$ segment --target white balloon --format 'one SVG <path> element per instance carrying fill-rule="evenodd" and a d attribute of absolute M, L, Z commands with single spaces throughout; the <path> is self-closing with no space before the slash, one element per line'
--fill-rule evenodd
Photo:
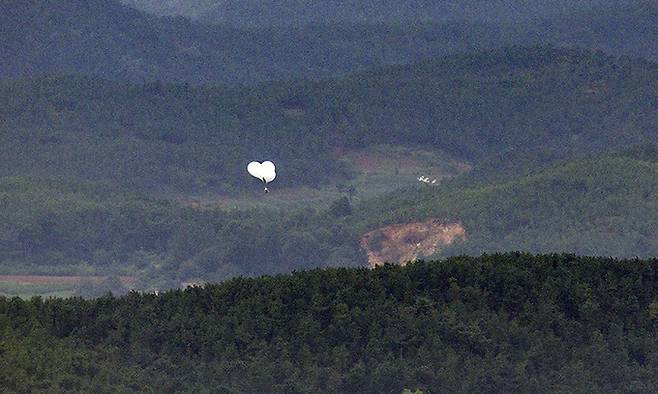
<path fill-rule="evenodd" d="M 255 161 L 248 164 L 247 169 L 249 173 L 256 178 L 266 183 L 272 182 L 276 176 L 275 166 L 272 162 L 268 161 L 261 163 Z"/>

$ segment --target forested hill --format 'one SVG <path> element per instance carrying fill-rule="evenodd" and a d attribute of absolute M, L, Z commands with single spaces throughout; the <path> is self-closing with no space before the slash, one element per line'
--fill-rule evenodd
<path fill-rule="evenodd" d="M 624 260 L 556 255 L 536 256 L 512 253 L 477 257 L 458 257 L 432 262 L 419 262 L 403 267 L 389 265 L 375 269 L 329 269 L 253 279 L 236 279 L 220 284 L 169 292 L 159 295 L 134 293 L 121 298 L 28 300 L 0 298 L 0 347 L 4 366 L 0 371 L 3 389 L 12 392 L 55 391 L 110 392 L 154 391 L 297 392 L 331 392 L 399 393 L 406 388 L 434 392 L 619 392 L 623 391 L 652 392 L 658 391 L 658 290 L 658 260 Z"/>
<path fill-rule="evenodd" d="M 440 251 L 443 255 L 458 254 L 476 255 L 483 252 L 521 250 L 533 252 L 568 251 L 577 253 L 622 256 L 657 256 L 658 252 L 658 153 L 656 145 L 622 154 L 601 156 L 560 163 L 542 170 L 532 170 L 527 174 L 509 179 L 478 183 L 469 186 L 461 184 L 461 180 L 447 183 L 438 188 L 429 187 L 408 192 L 399 192 L 361 204 L 353 210 L 362 223 L 369 223 L 366 228 L 374 228 L 393 223 L 404 223 L 433 218 L 462 223 L 466 233 L 466 239 Z"/>
<path fill-rule="evenodd" d="M 0 202 L 5 209 L 0 210 L 0 262 L 4 273 L 85 274 L 130 274 L 140 276 L 139 289 L 177 287 L 186 282 L 223 280 L 229 277 L 280 273 L 322 266 L 364 266 L 368 261 L 359 243 L 363 234 L 389 224 L 406 223 L 433 218 L 464 226 L 465 240 L 437 251 L 437 255 L 515 250 L 575 252 L 617 256 L 658 256 L 658 150 L 654 145 L 630 151 L 563 162 L 510 179 L 469 184 L 459 178 L 436 187 L 423 184 L 420 190 L 398 192 L 379 198 L 350 202 L 346 197 L 328 206 L 316 203 L 295 210 L 263 209 L 235 212 L 184 208 L 175 203 L 155 200 L 102 185 L 67 181 L 12 178 L 0 178 Z M 421 235 L 409 236 L 409 243 L 423 241 Z"/>
<path fill-rule="evenodd" d="M 245 31 L 227 27 L 201 25 L 182 18 L 160 18 L 145 14 L 112 0 L 10 0 L 0 2 L 0 24 L 2 28 L 0 77 L 29 76 L 50 73 L 67 73 L 138 82 L 155 80 L 201 84 L 252 84 L 260 81 L 305 78 L 324 78 L 393 63 L 406 63 L 459 51 L 498 46 L 511 42 L 498 32 L 482 29 L 428 24 L 410 27 L 381 25 L 373 26 L 321 26 L 298 29 L 272 29 Z"/>
<path fill-rule="evenodd" d="M 488 51 L 406 66 L 390 67 L 348 77 L 315 82 L 302 81 L 272 83 L 249 88 L 203 88 L 155 83 L 135 85 L 77 77 L 48 77 L 0 81 L 1 151 L 3 158 L 0 175 L 57 176 L 106 181 L 143 190 L 195 192 L 236 190 L 243 182 L 244 163 L 256 157 L 269 157 L 281 165 L 280 185 L 318 185 L 331 177 L 345 178 L 334 152 L 384 143 L 396 145 L 424 145 L 449 152 L 457 158 L 478 163 L 494 155 L 503 158 L 501 165 L 532 155 L 560 158 L 598 152 L 621 146 L 655 142 L 655 132 L 658 126 L 658 67 L 653 63 L 611 57 L 595 52 L 537 47 Z"/>
<path fill-rule="evenodd" d="M 446 55 L 514 45 L 551 44 L 603 49 L 614 55 L 629 55 L 656 60 L 656 45 L 658 5 L 653 2 L 632 2 L 627 6 L 572 12 L 573 8 L 565 6 L 564 16 L 521 23 L 516 20 L 504 23 L 455 21 L 443 22 L 442 12 L 427 15 L 427 20 L 406 23 L 366 19 L 367 23 L 355 25 L 346 21 L 332 24 L 320 17 L 321 25 L 287 27 L 260 26 L 256 29 L 243 30 L 227 25 L 205 25 L 179 17 L 161 18 L 145 14 L 112 0 L 7 0 L 0 3 L 0 54 L 0 78 L 58 73 L 67 73 L 137 82 L 159 80 L 167 82 L 187 82 L 195 84 L 251 84 L 261 81 L 306 78 L 318 79 L 351 73 L 389 64 L 405 64 Z M 251 16 L 240 16 L 240 6 L 249 14 L 250 5 L 239 3 L 236 20 L 259 20 Z M 334 10 L 335 2 L 317 2 L 325 11 Z M 259 15 L 274 15 L 269 9 Z M 543 2 L 536 1 L 537 7 L 544 8 Z M 519 9 L 506 3 L 508 10 Z M 261 2 L 253 2 L 252 6 L 262 6 Z M 485 2 L 479 2 L 475 8 L 482 7 Z M 347 15 L 359 15 L 350 10 Z"/>

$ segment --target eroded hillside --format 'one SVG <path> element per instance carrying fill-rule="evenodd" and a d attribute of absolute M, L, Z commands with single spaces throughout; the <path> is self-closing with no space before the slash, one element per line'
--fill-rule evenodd
<path fill-rule="evenodd" d="M 397 262 L 403 265 L 420 257 L 431 255 L 459 239 L 466 239 L 466 233 L 461 223 L 448 223 L 440 219 L 435 218 L 420 222 L 397 224 L 391 225 L 371 231 L 363 235 L 361 239 L 361 246 L 367 252 L 369 266 L 374 267 L 389 262 Z"/>

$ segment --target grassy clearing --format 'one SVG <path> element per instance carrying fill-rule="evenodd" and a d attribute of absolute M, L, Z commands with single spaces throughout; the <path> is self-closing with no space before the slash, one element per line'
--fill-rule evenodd
<path fill-rule="evenodd" d="M 0 281 L 0 296 L 5 296 L 12 297 L 17 296 L 26 299 L 36 296 L 47 297 L 69 297 L 75 294 L 76 284 L 61 284 L 56 283 L 44 284 L 35 284 L 21 283 L 10 281 Z"/>
<path fill-rule="evenodd" d="M 0 296 L 30 298 L 34 296 L 49 297 L 69 297 L 79 292 L 81 288 L 92 286 L 101 286 L 105 278 L 101 276 L 63 276 L 41 275 L 0 275 Z M 135 288 L 136 278 L 132 276 L 122 276 L 117 278 L 124 287 L 133 289 Z"/>
<path fill-rule="evenodd" d="M 455 159 L 444 153 L 419 147 L 408 147 L 380 145 L 357 151 L 348 151 L 339 160 L 353 171 L 354 177 L 347 181 L 335 180 L 320 188 L 302 187 L 277 189 L 276 182 L 270 187 L 271 193 L 266 194 L 259 190 L 236 197 L 209 195 L 180 199 L 183 204 L 199 208 L 218 208 L 234 210 L 262 207 L 290 209 L 311 206 L 326 206 L 342 196 L 349 195 L 348 188 L 353 186 L 355 193 L 351 194 L 355 201 L 372 198 L 398 189 L 416 186 L 421 187 L 433 187 L 419 182 L 418 177 L 422 176 L 437 180 L 437 184 L 443 179 L 448 178 L 469 170 L 470 166 Z"/>

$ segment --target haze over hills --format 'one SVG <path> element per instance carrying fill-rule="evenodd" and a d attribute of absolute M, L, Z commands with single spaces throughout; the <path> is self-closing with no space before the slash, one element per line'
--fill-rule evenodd
<path fill-rule="evenodd" d="M 120 0 L 122 3 L 140 10 L 159 15 L 170 15 L 168 16 L 178 15 L 195 18 L 198 18 L 211 10 L 221 6 L 221 0 Z"/>
<path fill-rule="evenodd" d="M 658 392 L 658 377 L 658 64 L 658 2 L 651 0 L 436 0 L 4 0 L 0 4 L 0 392 L 392 392 Z M 269 184 L 245 167 L 252 161 L 274 161 L 277 177 Z"/>
<path fill-rule="evenodd" d="M 5 273 L 119 274 L 139 276 L 141 288 L 174 287 L 190 281 L 284 272 L 316 266 L 366 264 L 366 254 L 359 243 L 363 234 L 393 223 L 436 218 L 461 223 L 466 240 L 437 249 L 437 255 L 523 248 L 534 251 L 574 251 L 625 256 L 655 254 L 655 168 L 645 160 L 609 158 L 608 152 L 632 145 L 654 143 L 658 119 L 658 68 L 652 63 L 593 51 L 542 46 L 482 50 L 404 65 L 378 67 L 387 62 L 403 63 L 456 51 L 506 45 L 504 29 L 496 35 L 459 24 L 429 24 L 411 28 L 392 28 L 388 25 L 315 27 L 248 32 L 144 15 L 108 0 L 84 1 L 2 3 L 9 39 L 0 43 L 19 57 L 3 57 L 3 75 L 26 76 L 0 80 L 1 201 L 14 208 L 4 211 L 0 235 L 0 259 Z M 415 163 L 407 157 L 424 148 L 432 158 L 474 169 L 425 197 L 399 192 L 383 201 L 368 197 L 394 189 L 346 191 L 371 165 L 367 152 L 385 145 L 396 163 L 381 174 L 379 182 L 420 175 L 398 167 Z M 277 189 L 294 195 L 307 187 L 326 197 L 313 205 L 226 212 L 216 208 L 236 196 L 267 206 L 244 179 L 244 164 L 254 158 L 269 157 L 280 167 Z M 245 83 L 251 86 L 196 86 L 169 82 L 171 81 Z M 191 42 L 200 43 L 195 53 L 179 49 Z M 202 210 L 193 201 L 198 195 L 210 201 Z M 309 59 L 324 64 L 320 69 L 308 68 Z M 464 46 L 463 40 L 470 35 L 480 42 Z M 137 56 L 139 61 L 125 63 L 125 53 Z M 292 80 L 253 84 L 264 79 L 288 79 Z M 300 39 L 290 51 L 291 33 Z M 560 195 L 562 185 L 577 194 Z M 369 71 L 336 76 L 363 67 Z M 573 200 L 587 201 L 588 206 L 570 205 Z M 52 72 L 74 75 L 32 76 Z M 537 197 L 533 190 L 545 190 L 546 197 Z M 416 45 L 418 38 L 435 46 Z M 309 76 L 324 78 L 316 82 L 303 79 Z M 120 62 L 145 68 L 123 68 Z M 535 221 L 521 219 L 536 212 Z M 335 28 L 342 32 L 336 44 Z M 525 204 L 513 199 L 525 195 Z M 134 82 L 154 78 L 162 81 Z"/>
<path fill-rule="evenodd" d="M 434 256 L 524 249 L 536 252 L 561 251 L 620 256 L 655 256 L 658 252 L 658 195 L 658 147 L 649 145 L 641 150 L 566 161 L 528 175 L 494 185 L 475 185 L 464 188 L 457 179 L 438 187 L 427 186 L 424 190 L 399 191 L 384 197 L 350 202 L 346 198 L 328 206 L 317 204 L 295 209 L 255 209 L 232 212 L 193 209 L 103 185 L 57 180 L 6 178 L 0 183 L 0 199 L 8 209 L 2 211 L 0 234 L 0 260 L 7 274 L 28 272 L 74 274 L 89 272 L 98 274 L 117 273 L 138 275 L 144 288 L 173 287 L 192 281 L 216 281 L 239 275 L 269 274 L 320 266 L 342 266 L 365 265 L 367 260 L 360 244 L 362 234 L 393 224 L 436 218 L 446 223 L 457 223 L 464 228 L 464 240 L 438 247 Z M 404 244 L 422 243 L 429 234 L 410 233 Z"/>
<path fill-rule="evenodd" d="M 646 187 L 655 180 L 650 163 L 608 158 L 608 152 L 633 145 L 654 144 L 658 118 L 658 67 L 653 63 L 581 49 L 564 49 L 547 46 L 492 49 L 396 66 L 372 67 L 392 60 L 399 63 L 467 48 L 461 44 L 465 32 L 485 41 L 488 32 L 457 24 L 427 24 L 405 28 L 390 25 L 301 27 L 247 32 L 146 15 L 107 0 L 87 1 L 2 3 L 9 39 L 1 43 L 23 57 L 3 57 L 5 73 L 30 75 L 57 71 L 75 74 L 15 78 L 0 80 L 0 149 L 6 201 L 29 207 L 8 212 L 1 234 L 3 260 L 12 271 L 24 263 L 41 272 L 130 272 L 158 280 L 221 279 L 232 275 L 270 273 L 317 265 L 363 264 L 366 258 L 358 243 L 363 233 L 394 222 L 441 217 L 463 223 L 468 240 L 440 250 L 439 254 L 520 248 L 541 252 L 556 250 L 619 255 L 653 255 L 656 247 L 652 232 L 654 196 Z M 438 153 L 432 158 L 473 168 L 473 173 L 460 176 L 438 197 L 443 205 L 436 205 L 432 196 L 413 202 L 390 197 L 387 217 L 368 210 L 371 196 L 394 189 L 362 190 L 330 204 L 362 175 L 365 167 L 356 165 L 354 156 L 385 145 L 400 164 L 421 148 Z M 244 163 L 254 157 L 269 157 L 282 168 L 276 185 L 294 194 L 307 187 L 324 196 L 295 230 L 291 221 L 278 221 L 275 209 L 259 213 L 278 224 L 262 228 L 254 214 L 196 212 L 182 206 L 201 196 L 209 201 L 206 207 L 226 206 L 233 196 L 250 196 L 253 188 L 244 182 Z M 569 200 L 535 199 L 530 189 L 557 193 L 551 185 L 587 185 L 575 199 L 589 199 L 591 210 L 574 207 L 569 214 L 579 218 L 577 226 L 555 211 L 555 206 L 569 206 Z M 635 197 L 617 205 L 598 196 L 608 165 L 619 171 L 611 199 L 627 187 Z M 300 60 L 288 48 L 290 34 L 301 37 L 300 52 L 312 41 L 321 44 L 315 53 L 355 56 L 348 62 L 311 55 Z M 601 37 L 608 37 L 610 21 L 620 17 L 644 26 L 654 18 L 651 13 L 600 14 Z M 274 245 L 243 249 L 226 247 L 240 240 L 270 239 Z M 139 55 L 144 74 L 120 67 L 126 53 Z M 252 86 L 195 86 L 167 83 L 173 81 L 248 83 Z M 380 175 L 383 180 L 415 176 L 395 166 Z M 498 202 L 497 195 L 526 195 L 528 205 Z M 174 49 L 183 42 L 200 42 L 196 55 Z M 505 45 L 503 28 L 487 39 L 492 46 Z M 231 62 L 234 73 L 218 73 L 214 61 Z M 546 214 L 531 223 L 518 218 L 535 209 Z M 643 175 L 641 185 L 623 182 L 634 171 Z M 257 80 L 294 76 L 298 79 L 252 85 Z M 618 31 L 645 39 L 652 30 Z M 555 233 L 563 226 L 562 239 L 542 235 L 543 228 Z M 353 215 L 353 204 L 362 204 L 367 217 Z M 370 70 L 345 76 L 334 75 L 362 67 Z M 307 68 L 309 58 L 325 65 L 320 69 Z M 334 223 L 331 237 L 323 231 L 323 223 Z M 237 231 L 234 226 L 242 220 L 254 224 Z M 624 209 L 637 225 L 620 218 Z M 244 62 L 250 62 L 259 75 L 250 74 Z M 418 38 L 437 47 L 415 46 Z M 388 54 L 376 61 L 369 57 L 376 52 Z M 249 259 L 262 262 L 257 267 L 242 263 Z M 147 83 L 126 82 L 141 79 L 163 79 Z M 626 231 L 608 231 L 614 222 Z M 341 30 L 338 45 L 331 31 Z M 278 49 L 267 46 L 269 42 L 284 43 Z M 304 80 L 309 75 L 325 78 L 319 81 Z M 441 42 L 442 35 L 452 36 L 453 42 Z M 596 175 L 594 181 L 585 179 L 588 171 Z M 420 207 L 411 214 L 407 204 Z"/>
<path fill-rule="evenodd" d="M 359 241 L 364 233 L 392 224 L 436 218 L 463 226 L 466 240 L 438 248 L 436 255 L 520 249 L 536 252 L 563 251 L 622 256 L 652 256 L 658 252 L 655 149 L 648 145 L 645 156 L 610 157 L 608 152 L 632 145 L 655 143 L 658 73 L 654 64 L 592 52 L 539 47 L 488 51 L 406 66 L 389 67 L 357 75 L 318 82 L 278 82 L 247 88 L 195 87 L 154 83 L 140 85 L 77 77 L 45 77 L 0 82 L 2 125 L 2 201 L 13 208 L 5 211 L 0 230 L 0 257 L 7 273 L 115 273 L 138 275 L 144 287 L 174 287 L 193 280 L 220 280 L 237 275 L 257 275 L 325 265 L 361 265 L 367 262 Z M 204 196 L 212 201 L 234 196 L 259 202 L 244 174 L 244 163 L 253 157 L 271 157 L 281 167 L 276 192 L 300 193 L 300 187 L 317 187 L 320 194 L 349 183 L 362 171 L 341 159 L 383 144 L 407 148 L 389 159 L 404 164 L 417 146 L 451 153 L 443 159 L 472 162 L 474 171 L 420 195 L 398 191 L 381 199 L 344 197 L 331 203 L 297 204 L 293 210 L 266 209 L 228 213 L 209 206 L 207 210 L 179 206 L 180 197 Z M 398 172 L 397 166 L 382 174 L 392 185 L 397 178 L 421 175 Z"/>
<path fill-rule="evenodd" d="M 325 78 L 389 64 L 405 64 L 455 53 L 508 46 L 552 43 L 569 46 L 577 45 L 604 49 L 611 54 L 641 56 L 656 60 L 656 18 L 658 6 L 653 2 L 633 4 L 617 12 L 582 11 L 562 17 L 524 23 L 444 21 L 434 19 L 411 24 L 403 23 L 381 22 L 356 25 L 350 22 L 309 26 L 273 27 L 265 23 L 257 29 L 245 31 L 229 25 L 211 26 L 194 23 L 182 18 L 162 18 L 146 15 L 112 0 L 12 1 L 0 3 L 0 23 L 3 33 L 0 49 L 5 54 L 0 61 L 0 78 L 58 73 L 75 74 L 137 82 L 156 80 L 200 84 L 249 84 L 261 81 L 306 78 Z"/>
<path fill-rule="evenodd" d="M 460 56 L 408 66 L 391 67 L 353 76 L 317 82 L 300 81 L 266 84 L 251 88 L 198 88 L 181 85 L 146 84 L 136 85 L 76 77 L 34 78 L 0 82 L 0 112 L 4 120 L 2 139 L 3 164 L 0 175 L 64 177 L 107 182 L 144 191 L 192 194 L 210 192 L 230 193 L 244 189 L 243 173 L 245 157 L 271 157 L 284 169 L 278 182 L 282 186 L 317 185 L 349 179 L 349 169 L 339 162 L 340 152 L 381 144 L 408 146 L 422 145 L 450 153 L 454 158 L 477 164 L 499 154 L 518 155 L 540 154 L 548 160 L 604 151 L 612 148 L 654 142 L 658 118 L 658 67 L 653 64 L 584 51 L 543 48 L 517 48 Z"/>
<path fill-rule="evenodd" d="M 645 3 L 641 0 L 603 0 L 575 1 L 557 0 L 539 1 L 535 0 L 522 2 L 506 0 L 469 1 L 441 0 L 436 1 L 416 0 L 389 0 L 370 2 L 350 0 L 345 1 L 329 0 L 307 0 L 303 1 L 287 0 L 280 1 L 244 0 L 120 0 L 125 4 L 150 12 L 163 15 L 181 15 L 208 22 L 242 27 L 295 26 L 307 24 L 352 23 L 375 23 L 379 22 L 392 23 L 418 21 L 446 22 L 450 21 L 491 22 L 516 21 L 601 9 L 609 10 L 617 7 Z"/>
<path fill-rule="evenodd" d="M 370 27 L 348 26 L 320 27 L 297 30 L 242 31 L 231 28 L 206 26 L 192 23 L 182 18 L 159 18 L 141 13 L 112 0 L 84 1 L 80 0 L 48 1 L 5 1 L 0 6 L 0 19 L 4 38 L 0 44 L 0 50 L 7 55 L 0 58 L 0 77 L 24 76 L 57 73 L 68 73 L 131 81 L 158 80 L 174 82 L 243 84 L 269 80 L 327 77 L 391 63 L 404 63 L 460 50 L 470 46 L 463 44 L 462 33 L 444 40 L 435 39 L 453 33 L 453 28 L 429 25 L 418 31 L 403 27 L 374 26 Z M 494 44 L 494 38 L 477 29 L 463 32 L 464 37 L 472 37 L 476 48 Z"/>

